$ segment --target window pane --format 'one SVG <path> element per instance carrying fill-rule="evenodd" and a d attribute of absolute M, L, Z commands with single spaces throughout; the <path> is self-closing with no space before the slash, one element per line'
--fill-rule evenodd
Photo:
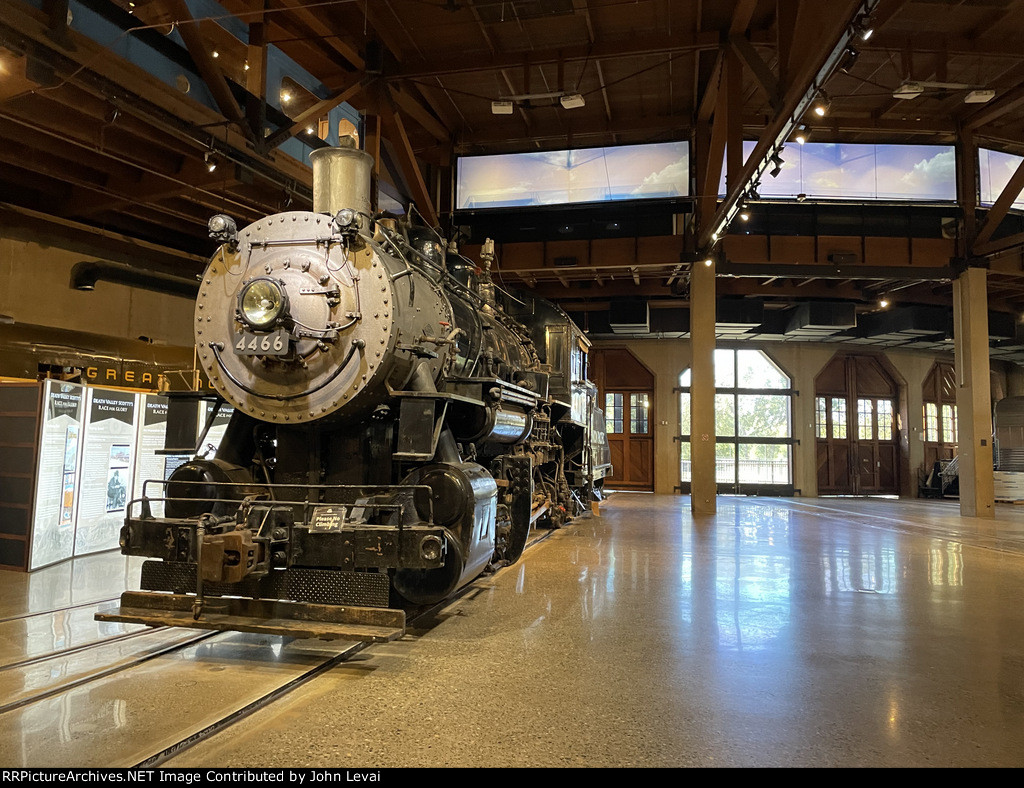
<path fill-rule="evenodd" d="M 739 395 L 737 419 L 740 437 L 773 437 L 784 438 L 790 436 L 790 398 L 785 395 Z"/>
<path fill-rule="evenodd" d="M 839 398 L 830 398 L 831 402 L 832 428 L 832 438 L 837 439 L 845 439 L 847 435 L 846 427 L 847 423 L 846 404 L 845 399 Z"/>
<path fill-rule="evenodd" d="M 630 432 L 633 434 L 647 434 L 649 430 L 648 424 L 649 394 L 630 394 Z"/>
<path fill-rule="evenodd" d="M 740 444 L 738 462 L 739 482 L 751 484 L 788 484 L 790 479 L 790 446 L 770 444 Z"/>
<path fill-rule="evenodd" d="M 680 478 L 681 482 L 691 482 L 691 447 L 689 441 L 682 441 L 680 445 Z"/>
<path fill-rule="evenodd" d="M 690 394 L 685 392 L 680 394 L 680 435 L 689 435 L 691 430 L 690 403 Z"/>
<path fill-rule="evenodd" d="M 737 357 L 738 380 L 735 385 L 739 388 L 775 388 L 786 389 L 790 387 L 790 379 L 760 350 L 738 350 Z"/>
<path fill-rule="evenodd" d="M 735 436 L 735 403 L 733 394 L 716 394 L 715 399 L 715 416 L 716 434 L 720 436 Z"/>
<path fill-rule="evenodd" d="M 936 403 L 925 403 L 925 438 L 926 442 L 938 442 L 938 408 Z"/>
<path fill-rule="evenodd" d="M 731 388 L 735 387 L 735 355 L 736 351 L 723 349 L 716 349 L 714 352 L 714 375 L 716 388 Z"/>
<path fill-rule="evenodd" d="M 680 375 L 679 382 L 679 387 L 689 387 L 691 384 L 691 370 L 687 369 Z"/>
<path fill-rule="evenodd" d="M 947 444 L 953 444 L 957 443 L 956 411 L 955 406 L 945 403 L 942 407 L 942 422 L 943 442 Z"/>
<path fill-rule="evenodd" d="M 893 405 L 891 400 L 877 400 L 876 403 L 877 410 L 878 440 L 892 440 L 893 436 Z"/>
<path fill-rule="evenodd" d="M 816 434 L 818 438 L 827 438 L 827 412 L 826 399 L 823 397 L 817 397 L 815 403 Z"/>
<path fill-rule="evenodd" d="M 606 427 L 607 434 L 619 434 L 623 432 L 623 395 L 620 393 L 606 393 L 605 405 Z"/>
<path fill-rule="evenodd" d="M 861 440 L 871 440 L 874 438 L 873 425 L 873 417 L 872 400 L 868 399 L 858 399 L 858 438 Z"/>
<path fill-rule="evenodd" d="M 732 444 L 726 444 L 718 443 L 716 446 L 716 482 L 723 484 L 734 484 L 736 480 L 735 446 Z"/>

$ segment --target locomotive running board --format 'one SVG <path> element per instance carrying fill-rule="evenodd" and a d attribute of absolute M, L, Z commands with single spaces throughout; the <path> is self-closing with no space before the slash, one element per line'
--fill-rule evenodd
<path fill-rule="evenodd" d="M 227 597 L 206 597 L 198 620 L 192 615 L 196 597 L 192 595 L 136 592 L 130 591 L 122 594 L 120 607 L 96 613 L 95 620 L 103 621 L 142 624 L 150 626 L 167 626 L 288 636 L 299 639 L 314 638 L 326 640 L 341 639 L 369 642 L 388 642 L 399 638 L 405 633 L 405 614 L 402 610 Z"/>

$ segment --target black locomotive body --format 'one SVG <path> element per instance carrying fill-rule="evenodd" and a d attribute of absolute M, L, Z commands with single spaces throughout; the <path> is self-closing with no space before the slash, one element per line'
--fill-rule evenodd
<path fill-rule="evenodd" d="M 488 568 L 519 559 L 532 526 L 554 527 L 590 508 L 610 468 L 603 419 L 586 372 L 587 339 L 565 314 L 550 302 L 500 290 L 491 279 L 492 247 L 486 243 L 479 266 L 460 256 L 431 229 L 369 216 L 370 157 L 354 148 L 333 148 L 314 153 L 314 211 L 272 215 L 238 231 L 226 216 L 211 219 L 211 235 L 222 242 L 202 278 L 195 314 L 196 352 L 212 386 L 235 411 L 214 459 L 195 458 L 177 469 L 160 493 L 150 482 L 143 497 L 131 503 L 122 533 L 122 553 L 151 558 L 143 564 L 141 591 L 123 594 L 119 610 L 99 614 L 100 619 L 332 638 L 389 639 L 404 631 L 403 601 L 422 605 L 442 600 Z M 164 517 L 153 517 L 153 501 L 164 499 Z"/>

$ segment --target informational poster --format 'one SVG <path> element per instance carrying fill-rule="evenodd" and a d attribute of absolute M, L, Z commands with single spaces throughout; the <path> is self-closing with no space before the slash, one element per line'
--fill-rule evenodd
<path fill-rule="evenodd" d="M 82 452 L 77 524 L 74 554 L 81 555 L 117 547 L 134 474 L 137 406 L 138 395 L 124 391 L 90 388 L 86 407 L 86 419 Z"/>
<path fill-rule="evenodd" d="M 168 455 L 163 454 L 168 421 L 168 398 L 154 394 L 145 394 L 140 397 L 140 412 L 134 473 L 132 498 L 141 498 L 144 494 L 151 498 L 151 512 L 155 517 L 162 517 L 164 513 L 164 506 L 165 486 L 155 482 L 167 480 L 173 470 L 192 456 L 188 454 Z"/>
<path fill-rule="evenodd" d="M 76 516 L 76 496 L 81 453 L 85 390 L 83 386 L 47 379 L 43 389 L 43 411 L 40 431 L 36 489 L 29 570 L 33 570 L 71 557 L 74 549 Z"/>
<path fill-rule="evenodd" d="M 212 425 L 204 440 L 199 448 L 198 455 L 208 458 L 213 458 L 222 440 L 234 409 L 222 402 Z M 200 431 L 202 430 L 214 408 L 214 402 L 205 402 L 205 408 L 201 409 L 201 416 Z"/>

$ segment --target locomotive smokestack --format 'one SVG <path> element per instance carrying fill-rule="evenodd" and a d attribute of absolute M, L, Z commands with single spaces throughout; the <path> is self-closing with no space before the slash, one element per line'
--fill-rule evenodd
<path fill-rule="evenodd" d="M 357 149 L 352 138 L 343 136 L 338 147 L 322 148 L 312 151 L 310 155 L 313 169 L 313 212 L 334 215 L 340 210 L 348 208 L 369 215 L 371 211 L 370 189 L 373 158 L 365 152 Z"/>

